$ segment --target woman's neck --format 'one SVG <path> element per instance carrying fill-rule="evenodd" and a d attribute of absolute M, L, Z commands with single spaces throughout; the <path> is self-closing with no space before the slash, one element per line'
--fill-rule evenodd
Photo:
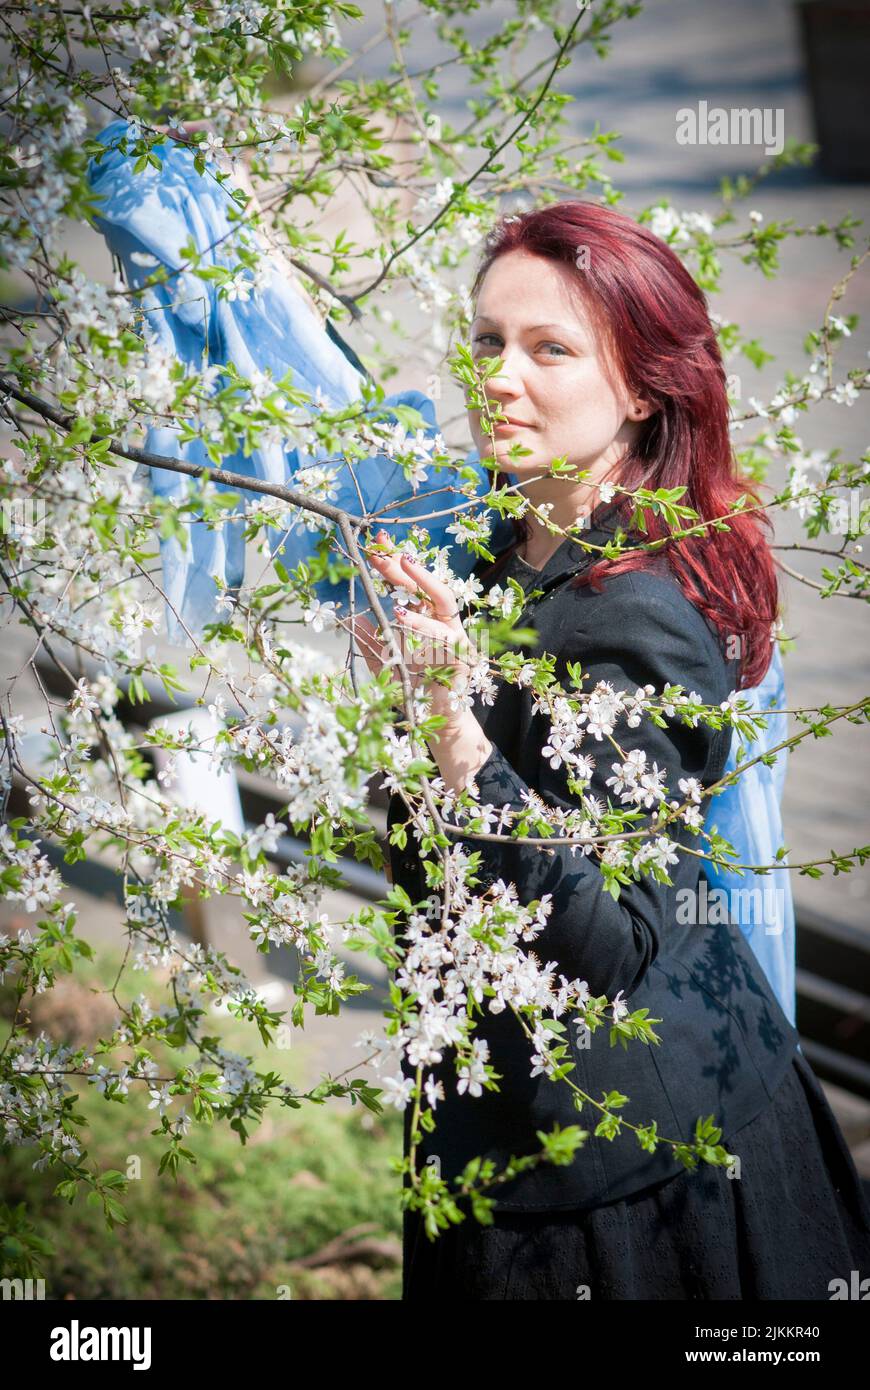
<path fill-rule="evenodd" d="M 567 538 L 562 534 L 553 534 L 535 518 L 527 516 L 524 519 L 528 533 L 516 546 L 515 552 L 526 564 L 535 569 L 542 570 Z M 574 536 L 578 534 L 577 527 L 584 531 L 591 525 L 593 517 L 597 511 L 601 520 L 610 509 L 606 502 L 599 498 L 593 501 L 588 512 L 582 516 L 577 515 L 563 520 L 553 517 L 554 522 L 564 531 L 571 529 Z"/>
<path fill-rule="evenodd" d="M 559 487 L 557 480 L 549 479 L 521 489 L 535 508 L 542 509 L 549 520 L 564 531 L 572 527 L 587 525 L 593 512 L 601 503 L 597 481 Z M 528 535 L 517 546 L 517 553 L 528 565 L 541 570 L 564 542 L 565 536 L 559 532 L 552 533 L 530 507 L 523 518 Z M 602 475 L 601 482 L 612 470 L 612 466 L 608 465 L 599 469 Z"/>
<path fill-rule="evenodd" d="M 541 570 L 562 543 L 564 538 L 558 535 L 553 536 L 548 532 L 544 531 L 542 536 L 529 537 L 520 542 L 516 552 L 530 567 Z"/>
<path fill-rule="evenodd" d="M 552 533 L 535 517 L 527 514 L 523 519 L 527 529 L 527 534 L 517 547 L 517 553 L 526 563 L 537 569 L 542 569 L 563 543 L 566 537 L 559 532 Z M 578 513 L 573 513 L 562 518 L 551 514 L 551 519 L 563 532 L 578 523 Z"/>

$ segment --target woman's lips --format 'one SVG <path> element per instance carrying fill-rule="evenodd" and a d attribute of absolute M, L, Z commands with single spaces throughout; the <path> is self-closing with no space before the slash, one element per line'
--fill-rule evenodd
<path fill-rule="evenodd" d="M 503 421 L 495 424 L 494 428 L 495 432 L 525 428 L 532 428 L 524 422 Z"/>

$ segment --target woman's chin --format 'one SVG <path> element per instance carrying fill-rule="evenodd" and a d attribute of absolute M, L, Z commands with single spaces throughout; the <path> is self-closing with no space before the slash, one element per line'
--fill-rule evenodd
<path fill-rule="evenodd" d="M 502 471 L 512 473 L 520 482 L 537 478 L 548 473 L 549 469 L 543 461 L 537 459 L 532 455 L 524 455 L 519 458 L 511 458 L 507 450 L 497 450 L 495 456 L 501 465 Z"/>
<path fill-rule="evenodd" d="M 512 457 L 510 453 L 511 444 L 515 442 L 515 437 L 498 439 L 493 442 L 486 438 L 476 445 L 480 457 L 494 457 L 502 467 L 502 471 L 509 471 L 521 477 L 535 477 L 543 471 L 542 462 L 534 453 Z"/>

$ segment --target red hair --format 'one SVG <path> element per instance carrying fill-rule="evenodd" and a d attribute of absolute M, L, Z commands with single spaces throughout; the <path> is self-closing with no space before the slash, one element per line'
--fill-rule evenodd
<path fill-rule="evenodd" d="M 610 207 L 578 201 L 567 201 L 500 219 L 487 239 L 487 248 L 471 289 L 476 299 L 487 270 L 496 258 L 516 249 L 564 264 L 571 273 L 585 306 L 602 332 L 629 391 L 652 404 L 653 414 L 640 424 L 637 440 L 622 459 L 615 482 L 625 488 L 686 488 L 679 504 L 691 507 L 701 521 L 724 517 L 741 495 L 759 504 L 757 485 L 739 473 L 729 434 L 725 371 L 704 294 L 674 251 L 651 231 Z M 739 638 L 740 689 L 761 683 L 772 656 L 771 638 L 779 607 L 777 575 L 764 529 L 773 530 L 766 512 L 729 516 L 727 532 L 710 528 L 698 536 L 679 538 L 653 552 L 636 551 L 618 559 L 594 561 L 574 583 L 591 583 L 598 590 L 607 574 L 651 568 L 662 553 L 686 597 L 714 624 L 723 640 Z M 667 537 L 671 532 L 664 519 L 646 510 L 647 540 Z M 617 499 L 617 517 L 627 532 L 634 504 Z M 513 519 L 519 539 L 528 533 L 526 521 Z M 507 484 L 506 473 L 498 474 L 499 485 Z"/>

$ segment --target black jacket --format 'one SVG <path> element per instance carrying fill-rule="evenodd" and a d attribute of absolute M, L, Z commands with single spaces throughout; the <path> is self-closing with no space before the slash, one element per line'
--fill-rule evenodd
<path fill-rule="evenodd" d="M 553 960 L 566 979 L 586 979 L 593 996 L 622 994 L 632 1011 L 646 1007 L 662 1043 L 609 1045 L 609 1026 L 596 1029 L 587 1048 L 578 1047 L 577 1028 L 566 1013 L 576 1084 L 598 1100 L 615 1088 L 631 1099 L 619 1113 L 635 1125 L 656 1121 L 659 1136 L 690 1142 L 697 1118 L 713 1115 L 725 1143 L 768 1104 L 798 1045 L 798 1034 L 785 1017 L 739 925 L 684 925 L 676 921 L 677 891 L 698 886 L 702 861 L 686 853 L 670 869 L 672 888 L 647 876 L 623 889 L 617 902 L 603 890 L 597 864 L 567 849 L 498 845 L 462 840 L 467 851 L 480 850 L 482 886 L 501 878 L 516 884 L 522 903 L 553 893 L 553 912 L 532 947 L 543 964 Z M 502 1169 L 510 1156 L 538 1151 L 537 1131 L 578 1124 L 591 1134 L 567 1168 L 543 1163 L 496 1189 L 496 1211 L 586 1208 L 619 1199 L 684 1170 L 667 1144 L 651 1154 L 641 1148 L 633 1132 L 625 1129 L 612 1140 L 593 1137 L 601 1112 L 587 1105 L 578 1113 L 568 1083 L 531 1075 L 530 1045 L 511 1009 L 478 1018 L 474 1036 L 488 1040 L 489 1061 L 502 1076 L 499 1092 L 457 1095 L 453 1053 L 424 1073 L 442 1080 L 446 1097 L 435 1110 L 436 1129 L 417 1147 L 418 1167 L 434 1154 L 448 1183 L 478 1154 Z M 662 556 L 655 572 L 640 571 L 606 578 L 602 591 L 568 582 L 592 557 L 578 545 L 565 540 L 533 584 L 545 594 L 529 602 L 519 623 L 538 630 L 534 655 L 554 654 L 556 680 L 566 680 L 565 661 L 580 661 L 587 691 L 602 679 L 623 690 L 677 683 L 718 705 L 737 685 L 737 663 L 725 659 L 716 630 L 683 594 Z M 520 792 L 533 787 L 547 803 L 572 808 L 580 802 L 567 788 L 564 766 L 554 771 L 542 754 L 549 726 L 544 715 L 532 713 L 531 692 L 502 681 L 494 705 L 474 709 L 494 750 L 475 778 L 482 803 L 521 805 Z M 659 729 L 646 716 L 634 731 L 620 721 L 614 733 L 623 749 L 642 747 L 663 772 L 670 795 L 678 795 L 678 778 L 692 775 L 708 786 L 723 776 L 731 729 L 691 728 L 675 721 Z M 390 847 L 393 876 L 415 903 L 428 896 L 411 831 L 405 851 Z M 597 763 L 588 793 L 607 804 L 612 758 L 606 742 L 586 741 Z M 614 510 L 598 508 L 586 538 L 601 545 L 612 535 Z M 401 798 L 392 795 L 387 823 L 408 819 Z M 704 841 L 671 826 L 671 838 L 697 849 Z M 411 1107 L 405 1115 L 406 1145 Z"/>

